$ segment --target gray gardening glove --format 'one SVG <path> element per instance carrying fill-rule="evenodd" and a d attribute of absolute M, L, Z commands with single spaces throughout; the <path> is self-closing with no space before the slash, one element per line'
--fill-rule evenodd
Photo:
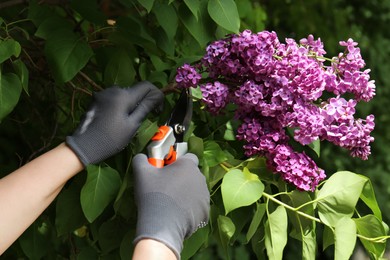
<path fill-rule="evenodd" d="M 93 94 L 93 101 L 89 109 L 73 135 L 67 136 L 66 141 L 67 145 L 75 152 L 84 165 L 92 164 L 100 162 L 110 157 L 124 149 L 128 144 L 136 132 L 145 116 L 156 107 L 161 104 L 163 100 L 163 96 L 162 92 L 149 82 L 141 82 L 129 88 L 112 87 Z"/>
<path fill-rule="evenodd" d="M 138 216 L 136 236 L 134 243 L 146 238 L 153 239 L 162 242 L 174 252 L 178 259 L 180 259 L 180 253 L 183 247 L 183 240 L 188 237 L 199 228 L 205 226 L 208 221 L 210 205 L 210 196 L 205 179 L 198 168 L 198 158 L 193 154 L 187 154 L 178 158 L 176 162 L 162 168 L 156 168 L 149 163 L 145 154 L 137 154 L 133 160 L 133 168 L 135 179 L 135 198 L 138 210 Z"/>

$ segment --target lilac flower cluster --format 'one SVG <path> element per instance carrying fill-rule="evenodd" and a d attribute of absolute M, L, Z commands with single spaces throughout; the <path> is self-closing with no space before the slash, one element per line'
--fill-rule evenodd
<path fill-rule="evenodd" d="M 323 180 L 326 176 L 323 170 L 318 168 L 314 161 L 310 158 L 304 153 L 299 153 L 294 151 L 290 146 L 286 145 L 278 145 L 276 150 L 274 154 L 268 161 L 270 168 L 279 173 L 281 173 L 282 178 L 287 182 L 294 184 L 297 187 L 302 190 L 314 190 L 319 183 L 319 181 Z"/>
<path fill-rule="evenodd" d="M 325 174 L 307 154 L 294 151 L 289 143 L 288 128 L 294 129 L 294 140 L 305 146 L 316 140 L 327 141 L 350 150 L 351 155 L 367 160 L 370 153 L 371 133 L 374 128 L 374 116 L 370 115 L 363 119 L 354 117 L 356 104 L 360 101 L 369 101 L 375 94 L 375 82 L 370 80 L 369 69 L 363 70 L 365 65 L 356 42 L 351 39 L 339 43 L 346 50 L 335 57 L 327 58 L 323 43 L 311 35 L 297 42 L 293 39 L 286 39 L 284 43 L 280 42 L 275 32 L 264 31 L 256 33 L 246 30 L 236 35 L 230 35 L 207 46 L 205 56 L 193 66 L 186 64 L 178 69 L 176 79 L 178 87 L 195 87 L 199 84 L 207 109 L 214 114 L 221 114 L 227 103 L 234 103 L 236 107 L 236 117 L 242 122 L 237 131 L 237 139 L 245 141 L 244 148 L 246 156 L 260 155 L 266 157 L 268 165 L 275 173 L 279 173 L 285 181 L 294 185 L 301 190 L 314 190 L 320 181 L 325 178 Z M 341 95 L 348 94 L 355 98 L 347 100 Z M 205 83 L 200 84 L 202 74 Z M 329 95 L 328 99 L 320 101 Z"/>
<path fill-rule="evenodd" d="M 228 99 L 229 90 L 228 86 L 224 84 L 217 81 L 216 81 L 212 83 L 207 83 L 200 86 L 203 98 L 203 102 L 207 105 L 210 112 L 213 113 L 218 114 L 218 112 L 226 106 L 226 103 Z"/>
<path fill-rule="evenodd" d="M 198 84 L 202 77 L 201 76 L 196 70 L 196 69 L 191 66 L 188 64 L 184 64 L 184 65 L 178 68 L 175 80 L 177 83 L 179 88 L 187 88 L 195 86 Z"/>

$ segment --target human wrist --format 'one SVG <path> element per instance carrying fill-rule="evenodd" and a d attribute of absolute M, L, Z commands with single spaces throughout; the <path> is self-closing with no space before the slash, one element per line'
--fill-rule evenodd
<path fill-rule="evenodd" d="M 177 257 L 173 251 L 163 243 L 153 239 L 143 239 L 139 241 L 138 241 L 135 247 L 132 260 L 154 259 L 169 260 L 175 260 L 178 258 Z"/>

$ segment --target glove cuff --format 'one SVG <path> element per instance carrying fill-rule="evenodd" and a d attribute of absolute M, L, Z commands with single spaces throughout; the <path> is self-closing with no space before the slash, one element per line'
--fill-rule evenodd
<path fill-rule="evenodd" d="M 183 242 L 188 232 L 188 227 L 186 213 L 184 209 L 180 208 L 174 200 L 165 194 L 159 193 L 149 193 L 144 195 L 143 195 L 138 206 L 138 219 L 137 224 L 136 237 L 134 240 L 134 244 L 143 239 L 152 239 L 163 243 L 173 251 L 178 259 L 180 259 L 180 254 L 183 247 Z"/>
<path fill-rule="evenodd" d="M 84 166 L 87 166 L 89 163 L 88 159 L 86 155 L 78 145 L 73 136 L 67 136 L 66 139 L 66 143 L 71 149 L 78 157 L 81 162 L 82 162 Z"/>

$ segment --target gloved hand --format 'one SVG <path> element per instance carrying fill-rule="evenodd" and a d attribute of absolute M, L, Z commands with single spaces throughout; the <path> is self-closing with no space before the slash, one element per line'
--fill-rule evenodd
<path fill-rule="evenodd" d="M 138 210 L 138 215 L 136 235 L 134 243 L 146 238 L 153 239 L 163 243 L 167 246 L 174 252 L 178 259 L 180 259 L 180 253 L 183 247 L 183 240 L 188 237 L 199 228 L 205 226 L 208 221 L 210 205 L 209 206 L 210 196 L 204 177 L 198 168 L 198 158 L 193 154 L 187 154 L 177 159 L 174 163 L 162 168 L 156 168 L 149 163 L 145 154 L 137 154 L 133 160 L 133 169 L 135 180 L 135 198 Z"/>
<path fill-rule="evenodd" d="M 163 96 L 162 92 L 149 82 L 141 82 L 129 88 L 110 87 L 93 95 L 94 100 L 73 135 L 67 136 L 66 141 L 67 145 L 75 152 L 84 165 L 98 163 L 119 152 L 128 145 L 146 115 L 163 101 Z"/>

